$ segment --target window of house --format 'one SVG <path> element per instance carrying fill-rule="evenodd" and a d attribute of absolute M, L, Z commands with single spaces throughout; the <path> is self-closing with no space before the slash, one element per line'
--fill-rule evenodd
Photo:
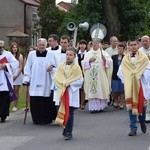
<path fill-rule="evenodd" d="M 34 13 L 33 11 L 32 16 L 33 21 L 39 20 L 37 19 L 39 18 L 37 13 L 35 11 Z"/>

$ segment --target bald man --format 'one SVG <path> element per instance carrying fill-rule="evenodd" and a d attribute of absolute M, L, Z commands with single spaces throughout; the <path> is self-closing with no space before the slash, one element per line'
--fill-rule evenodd
<path fill-rule="evenodd" d="M 142 36 L 141 40 L 141 44 L 142 46 L 139 50 L 144 52 L 144 53 L 148 55 L 149 53 L 150 55 L 150 37 L 147 35 L 143 35 L 145 36 Z"/>
<path fill-rule="evenodd" d="M 106 51 L 109 55 L 111 57 L 114 55 L 118 54 L 117 45 L 118 47 L 118 38 L 116 36 L 112 36 L 110 39 L 110 42 L 111 46 L 110 47 L 106 49 Z"/>

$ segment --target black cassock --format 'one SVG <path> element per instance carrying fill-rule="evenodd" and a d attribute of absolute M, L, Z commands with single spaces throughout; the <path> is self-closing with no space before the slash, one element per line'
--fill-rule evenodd
<path fill-rule="evenodd" d="M 48 124 L 52 122 L 52 120 L 54 120 L 56 116 L 56 106 L 54 105 L 53 98 L 53 91 L 49 97 L 37 96 L 30 96 L 30 106 L 32 119 L 34 124 Z M 41 53 L 37 51 L 36 54 L 37 57 L 46 57 L 47 51 L 46 51 L 42 53 Z"/>

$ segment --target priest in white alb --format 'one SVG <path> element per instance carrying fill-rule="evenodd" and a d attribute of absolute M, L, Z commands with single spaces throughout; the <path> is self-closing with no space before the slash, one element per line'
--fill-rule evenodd
<path fill-rule="evenodd" d="M 138 51 L 144 52 L 142 53 L 146 54 L 150 61 L 150 37 L 148 35 L 144 35 L 143 37 L 142 35 L 141 42 L 142 47 L 138 49 L 140 50 Z M 150 122 L 150 99 L 148 100 L 147 101 L 146 116 L 146 120 L 145 118 L 146 122 Z M 148 84 L 150 88 L 150 80 L 148 83 Z"/>
<path fill-rule="evenodd" d="M 48 124 L 52 122 L 53 117 L 51 116 L 52 112 L 51 111 L 53 106 L 52 104 L 53 100 L 51 99 L 50 98 L 51 88 L 52 82 L 53 68 L 55 67 L 55 63 L 54 56 L 52 52 L 46 50 L 47 42 L 47 40 L 43 38 L 39 38 L 37 42 L 37 50 L 35 51 L 31 51 L 28 56 L 26 64 L 24 70 L 24 78 L 23 82 L 24 84 L 29 83 L 30 85 L 29 89 L 30 101 L 31 112 L 33 123 L 38 124 Z"/>
<path fill-rule="evenodd" d="M 0 41 L 0 114 L 1 122 L 5 122 L 7 116 L 9 116 L 10 97 L 10 85 L 12 89 L 13 85 L 13 74 L 12 69 L 16 69 L 19 65 L 19 63 L 11 53 L 5 50 L 4 49 L 4 43 L 5 43 L 4 41 Z M 8 87 L 8 80 L 10 84 L 9 85 Z"/>

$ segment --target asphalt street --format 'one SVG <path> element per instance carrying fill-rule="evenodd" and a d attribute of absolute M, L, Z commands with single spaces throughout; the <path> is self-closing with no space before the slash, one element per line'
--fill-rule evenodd
<path fill-rule="evenodd" d="M 119 150 L 150 150 L 150 123 L 146 125 L 148 129 L 146 135 L 141 132 L 139 124 L 138 125 L 138 135 L 134 137 L 128 137 L 129 127 L 128 112 L 125 110 L 114 109 L 112 106 L 109 106 L 105 112 L 94 114 L 90 114 L 87 109 L 83 110 L 79 109 L 75 111 L 75 118 L 73 136 L 75 137 L 69 141 L 65 141 L 62 136 L 62 128 L 59 126 L 50 124 L 48 125 L 34 125 L 32 122 L 30 112 L 28 113 L 27 120 L 25 125 L 23 125 L 24 111 L 20 110 L 14 113 L 12 112 L 8 118 L 6 123 L 0 123 L 0 150 L 60 150 Z"/>

